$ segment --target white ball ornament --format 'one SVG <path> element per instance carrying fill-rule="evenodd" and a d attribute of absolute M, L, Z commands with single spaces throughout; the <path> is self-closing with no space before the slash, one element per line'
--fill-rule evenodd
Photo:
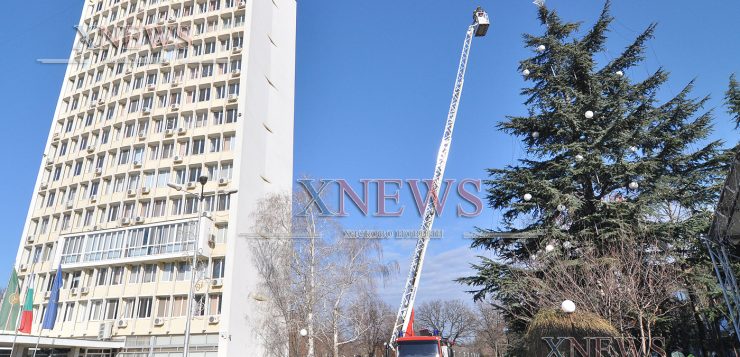
<path fill-rule="evenodd" d="M 525 69 L 522 71 L 522 75 L 525 76 L 529 76 L 531 72 L 529 71 L 531 70 Z"/>
<path fill-rule="evenodd" d="M 546 46 L 544 45 L 540 45 L 537 47 L 537 51 L 540 52 L 544 52 L 546 50 Z"/>
<path fill-rule="evenodd" d="M 552 244 L 548 244 L 545 248 L 545 251 L 548 253 L 552 252 L 555 248 Z"/>
<path fill-rule="evenodd" d="M 639 149 L 635 146 L 631 146 L 629 149 L 631 152 L 636 153 L 638 150 Z"/>
<path fill-rule="evenodd" d="M 575 160 L 579 162 L 583 160 L 584 159 L 583 155 L 578 154 L 575 156 Z"/>
<path fill-rule="evenodd" d="M 584 112 L 584 116 L 588 119 L 590 119 L 594 117 L 594 115 L 593 111 L 589 111 L 591 110 Z"/>
<path fill-rule="evenodd" d="M 533 136 L 531 137 L 535 139 L 539 138 L 540 134 L 539 132 L 535 131 L 533 132 L 532 132 L 531 136 Z"/>
<path fill-rule="evenodd" d="M 569 241 L 567 241 L 563 243 L 563 247 L 566 249 L 570 249 L 572 247 L 572 243 Z"/>
<path fill-rule="evenodd" d="M 624 73 L 620 70 L 621 71 L 616 71 L 615 73 L 616 75 L 621 77 L 621 75 L 622 77 Z"/>
<path fill-rule="evenodd" d="M 526 195 L 525 193 L 523 197 L 525 201 L 530 201 L 532 199 L 532 195 L 528 193 Z"/>
<path fill-rule="evenodd" d="M 628 186 L 629 186 L 630 189 L 635 190 L 639 188 L 639 184 L 637 182 L 633 181 L 634 182 L 630 182 Z"/>
<path fill-rule="evenodd" d="M 575 304 L 573 301 L 569 300 L 566 300 L 561 303 L 561 310 L 564 312 L 569 314 L 575 312 L 576 308 Z"/>
<path fill-rule="evenodd" d="M 562 204 L 560 204 L 557 206 L 557 210 L 560 212 L 562 212 L 566 210 L 566 206 Z"/>
<path fill-rule="evenodd" d="M 308 333 L 306 329 L 301 329 L 300 331 L 300 335 L 304 337 L 307 336 Z"/>

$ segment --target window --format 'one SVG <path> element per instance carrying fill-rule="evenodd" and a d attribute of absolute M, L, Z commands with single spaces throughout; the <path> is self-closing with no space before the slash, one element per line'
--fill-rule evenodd
<path fill-rule="evenodd" d="M 222 295 L 220 294 L 211 294 L 210 296 L 209 294 L 208 314 L 211 315 L 220 315 L 221 313 L 222 301 Z"/>
<path fill-rule="evenodd" d="M 165 207 L 166 201 L 163 199 L 159 199 L 154 201 L 154 203 L 152 213 L 152 217 L 160 217 L 165 215 Z"/>
<path fill-rule="evenodd" d="M 156 279 L 157 270 L 157 266 L 154 264 L 149 264 L 144 266 L 143 282 L 146 283 L 154 282 Z"/>
<path fill-rule="evenodd" d="M 217 207 L 217 211 L 224 211 L 229 210 L 230 206 L 230 194 L 219 194 L 218 197 Z"/>
<path fill-rule="evenodd" d="M 65 322 L 69 322 L 73 321 L 74 317 L 73 311 L 74 312 L 75 303 L 73 302 L 69 302 L 65 304 L 65 306 L 63 320 Z"/>
<path fill-rule="evenodd" d="M 108 273 L 108 269 L 106 268 L 101 268 L 99 269 L 98 269 L 96 285 L 101 286 L 106 285 L 107 281 Z"/>
<path fill-rule="evenodd" d="M 157 297 L 156 313 L 156 317 L 166 317 L 168 312 L 169 302 L 170 298 L 168 297 Z"/>
<path fill-rule="evenodd" d="M 174 264 L 172 263 L 165 263 L 163 266 L 162 273 L 162 277 L 161 281 L 166 282 L 171 281 L 173 280 Z"/>
<path fill-rule="evenodd" d="M 156 186 L 161 188 L 162 187 L 166 187 L 169 182 L 170 170 L 168 169 L 159 169 L 157 177 L 157 182 Z"/>
<path fill-rule="evenodd" d="M 224 135 L 223 138 L 223 151 L 230 151 L 233 149 L 234 139 L 234 135 L 232 134 L 228 135 Z"/>
<path fill-rule="evenodd" d="M 103 300 L 93 300 L 91 303 L 90 309 L 89 320 L 92 321 L 100 320 L 102 316 L 102 314 Z"/>
<path fill-rule="evenodd" d="M 129 283 L 138 283 L 140 280 L 140 273 L 139 275 L 140 270 L 140 266 L 132 266 L 130 270 Z"/>
<path fill-rule="evenodd" d="M 115 320 L 118 315 L 118 309 L 119 303 L 118 299 L 110 299 L 106 301 L 105 318 L 105 319 L 110 320 Z"/>
<path fill-rule="evenodd" d="M 87 321 L 87 302 L 79 302 L 78 307 L 77 322 L 82 322 Z M 44 320 L 39 320 L 42 321 Z"/>
<path fill-rule="evenodd" d="M 129 319 L 134 317 L 135 298 L 125 298 L 121 301 L 123 301 L 123 308 L 121 312 L 121 318 L 125 319 Z"/>
<path fill-rule="evenodd" d="M 203 295 L 196 295 L 194 296 L 193 307 L 193 315 L 196 316 L 203 316 L 205 315 L 206 305 L 205 296 Z"/>
<path fill-rule="evenodd" d="M 186 262 L 179 262 L 177 265 L 177 270 L 176 279 L 177 281 L 181 281 L 190 280 L 190 276 L 191 272 L 190 264 Z"/>
<path fill-rule="evenodd" d="M 138 318 L 149 318 L 151 317 L 152 305 L 152 300 L 151 296 L 146 298 L 139 298 L 139 302 L 138 306 L 137 315 Z"/>
<path fill-rule="evenodd" d="M 172 311 L 172 317 L 176 317 L 185 316 L 187 311 L 187 296 L 174 296 L 173 298 Z"/>
<path fill-rule="evenodd" d="M 122 283 L 123 274 L 124 272 L 124 268 L 119 266 L 117 267 L 110 268 L 112 269 L 111 281 L 111 285 L 118 285 Z"/>
<path fill-rule="evenodd" d="M 78 271 L 71 273 L 70 286 L 71 289 L 77 288 L 80 286 L 81 276 L 82 271 Z"/>
<path fill-rule="evenodd" d="M 193 142 L 191 154 L 194 155 L 203 154 L 205 149 L 205 139 L 194 139 Z"/>
<path fill-rule="evenodd" d="M 220 137 L 216 136 L 217 137 L 213 137 L 209 138 L 209 152 L 219 152 L 221 148 L 221 142 Z"/>
<path fill-rule="evenodd" d="M 212 264 L 212 278 L 215 279 L 223 278 L 224 276 L 225 263 L 225 259 L 223 258 L 214 258 Z"/>
<path fill-rule="evenodd" d="M 228 232 L 228 225 L 219 225 L 221 226 L 217 226 L 216 241 L 216 243 L 221 244 L 226 243 Z"/>

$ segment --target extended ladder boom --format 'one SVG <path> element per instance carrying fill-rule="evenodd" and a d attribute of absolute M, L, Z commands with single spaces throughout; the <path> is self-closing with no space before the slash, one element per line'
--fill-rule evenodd
<path fill-rule="evenodd" d="M 394 347 L 399 332 L 405 332 L 411 321 L 411 314 L 419 284 L 425 255 L 430 238 L 431 229 L 436 215 L 434 202 L 438 197 L 444 174 L 452 138 L 453 131 L 463 88 L 464 80 L 472 38 L 476 36 L 484 36 L 488 27 L 488 15 L 479 7 L 474 14 L 474 23 L 468 27 L 458 68 L 456 80 L 444 131 L 437 157 L 432 183 L 430 188 L 431 197 L 426 203 L 423 218 L 405 286 L 389 346 Z"/>

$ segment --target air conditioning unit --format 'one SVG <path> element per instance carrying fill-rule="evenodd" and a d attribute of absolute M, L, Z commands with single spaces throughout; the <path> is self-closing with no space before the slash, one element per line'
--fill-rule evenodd
<path fill-rule="evenodd" d="M 173 158 L 173 162 L 178 163 L 179 163 L 183 161 L 181 156 L 177 155 L 176 154 Z"/>
<path fill-rule="evenodd" d="M 52 165 L 54 162 L 55 161 L 51 158 L 47 158 L 46 160 L 46 164 L 48 165 Z"/>
<path fill-rule="evenodd" d="M 84 287 L 80 288 L 80 294 L 88 294 L 89 292 L 89 287 Z"/>
<path fill-rule="evenodd" d="M 132 68 L 131 70 L 130 68 L 126 70 L 125 73 L 127 75 L 133 74 L 132 73 Z"/>
<path fill-rule="evenodd" d="M 172 129 L 166 129 L 165 131 L 165 135 L 168 136 L 172 136 L 174 134 L 174 130 Z"/>
<path fill-rule="evenodd" d="M 97 198 L 94 194 L 92 197 L 91 195 L 89 199 L 90 203 L 95 203 L 97 200 Z"/>
<path fill-rule="evenodd" d="M 133 161 L 133 166 L 136 168 L 138 168 L 142 166 L 142 163 L 139 161 Z"/>
<path fill-rule="evenodd" d="M 134 221 L 136 224 L 140 224 L 144 223 L 144 217 L 138 216 L 136 217 L 135 217 Z"/>
<path fill-rule="evenodd" d="M 98 99 L 98 105 L 101 105 L 105 103 L 105 100 L 103 98 L 99 98 L 101 99 Z"/>
<path fill-rule="evenodd" d="M 123 218 L 122 217 L 121 222 L 122 225 L 126 225 L 130 224 L 130 219 L 128 218 Z"/>
<path fill-rule="evenodd" d="M 130 196 L 135 196 L 136 194 L 136 190 L 134 189 L 131 189 L 127 190 L 127 195 Z"/>
<path fill-rule="evenodd" d="M 96 102 L 92 101 L 94 102 L 89 103 L 89 108 L 95 108 L 97 106 Z"/>
<path fill-rule="evenodd" d="M 119 328 L 125 328 L 129 325 L 128 324 L 126 320 L 119 320 L 116 322 L 116 326 Z"/>
<path fill-rule="evenodd" d="M 223 285 L 223 279 L 219 278 L 217 279 L 213 279 L 211 282 L 211 286 L 214 287 L 222 287 Z"/>
<path fill-rule="evenodd" d="M 229 184 L 229 180 L 225 178 L 221 178 L 218 180 L 218 184 L 222 186 L 228 185 Z"/>
<path fill-rule="evenodd" d="M 164 319 L 162 318 L 155 318 L 154 321 L 154 326 L 163 326 L 164 324 Z"/>
<path fill-rule="evenodd" d="M 161 65 L 166 66 L 170 65 L 170 61 L 168 59 L 164 59 L 161 61 Z"/>
<path fill-rule="evenodd" d="M 93 145 L 91 145 L 87 147 L 87 152 L 90 153 L 94 152 L 95 150 L 95 146 Z"/>
<path fill-rule="evenodd" d="M 61 135 L 60 133 L 54 133 L 52 137 L 52 139 L 56 141 L 57 139 L 58 141 Z"/>
<path fill-rule="evenodd" d="M 143 108 L 142 110 L 143 114 L 147 115 L 151 113 L 151 109 L 149 108 Z"/>
<path fill-rule="evenodd" d="M 146 194 L 150 193 L 150 188 L 148 187 L 143 187 L 142 186 L 141 191 L 142 194 Z"/>
<path fill-rule="evenodd" d="M 246 1 L 240 1 L 238 5 L 238 8 L 243 9 L 241 8 L 245 8 L 246 4 Z"/>
<path fill-rule="evenodd" d="M 211 324 L 218 324 L 220 321 L 220 316 L 214 315 L 208 317 L 208 323 Z"/>
<path fill-rule="evenodd" d="M 48 187 L 48 183 L 46 182 L 41 182 L 40 187 L 42 189 L 46 189 Z"/>
<path fill-rule="evenodd" d="M 176 87 L 180 85 L 180 81 L 178 80 L 173 80 L 171 84 L 172 87 Z"/>
<path fill-rule="evenodd" d="M 238 46 L 236 46 L 232 48 L 232 53 L 236 54 L 241 53 L 242 48 Z"/>
<path fill-rule="evenodd" d="M 170 107 L 171 111 L 178 111 L 180 108 L 179 104 L 172 104 Z"/>
<path fill-rule="evenodd" d="M 189 189 L 195 189 L 196 187 L 196 183 L 194 182 L 189 182 L 186 184 L 186 188 Z"/>
<path fill-rule="evenodd" d="M 49 299 L 51 295 L 51 291 L 47 291 L 44 293 L 44 297 L 45 299 Z"/>
<path fill-rule="evenodd" d="M 232 69 L 232 73 L 231 71 L 233 77 L 237 77 L 240 76 L 241 71 L 238 69 L 234 69 L 233 71 Z"/>
<path fill-rule="evenodd" d="M 106 322 L 100 323 L 99 328 L 97 339 L 100 340 L 110 340 L 112 336 L 113 325 L 113 321 L 110 321 Z"/>
<path fill-rule="evenodd" d="M 163 25 L 165 24 L 165 20 L 166 19 L 163 18 L 159 19 L 158 23 L 159 25 Z"/>
<path fill-rule="evenodd" d="M 145 132 L 141 132 L 138 134 L 138 138 L 141 140 L 147 139 L 146 138 L 146 134 Z"/>
<path fill-rule="evenodd" d="M 29 243 L 33 243 L 35 239 L 36 238 L 32 235 L 28 235 L 27 238 L 26 242 Z"/>
<path fill-rule="evenodd" d="M 150 91 L 154 91 L 156 89 L 156 85 L 154 84 L 149 84 L 147 88 Z"/>
<path fill-rule="evenodd" d="M 95 175 L 98 176 L 102 175 L 102 168 L 96 168 L 95 171 Z"/>
<path fill-rule="evenodd" d="M 176 21 L 176 18 L 174 16 L 170 16 L 168 19 L 168 22 L 173 23 L 177 22 Z"/>
<path fill-rule="evenodd" d="M 74 207 L 74 203 L 72 201 L 68 201 L 66 204 L 66 208 L 68 209 L 72 209 Z"/>
<path fill-rule="evenodd" d="M 185 135 L 187 132 L 187 128 L 183 128 L 181 127 L 180 129 L 179 127 L 177 131 L 178 135 Z"/>
<path fill-rule="evenodd" d="M 238 95 L 236 94 L 229 94 L 228 96 L 228 100 L 229 102 L 233 102 L 238 100 Z"/>
<path fill-rule="evenodd" d="M 70 295 L 77 295 L 78 291 L 78 289 L 77 288 L 73 288 L 71 289 L 70 290 Z"/>
<path fill-rule="evenodd" d="M 21 271 L 26 271 L 28 269 L 28 265 L 26 264 L 20 264 L 20 267 L 19 267 Z"/>

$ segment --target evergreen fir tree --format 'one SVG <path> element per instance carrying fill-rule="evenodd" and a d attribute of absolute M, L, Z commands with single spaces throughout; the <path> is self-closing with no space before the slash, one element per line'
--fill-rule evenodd
<path fill-rule="evenodd" d="M 539 20 L 546 30 L 542 36 L 524 35 L 525 46 L 534 50 L 534 56 L 520 62 L 520 70 L 531 85 L 522 90 L 528 111 L 526 116 L 512 116 L 497 125 L 500 130 L 523 139 L 528 156 L 517 164 L 501 169 L 488 169 L 490 178 L 487 182 L 488 204 L 494 209 L 503 211 L 503 231 L 523 234 L 534 238 L 524 239 L 482 228 L 472 246 L 493 251 L 501 259 L 486 259 L 474 266 L 478 275 L 459 280 L 473 287 L 476 299 L 490 297 L 497 302 L 509 319 L 510 331 L 525 331 L 526 321 L 511 318 L 523 304 L 516 290 L 529 287 L 518 286 L 511 273 L 524 260 L 535 258 L 550 244 L 562 251 L 583 246 L 604 249 L 611 244 L 626 244 L 618 240 L 626 235 L 655 237 L 670 245 L 681 245 L 694 252 L 699 234 L 707 231 L 710 223 L 710 213 L 719 193 L 718 185 L 724 177 L 728 156 L 720 141 L 706 141 L 711 129 L 712 112 L 702 110 L 708 98 L 691 97 L 693 83 L 688 83 L 670 100 L 660 103 L 656 95 L 668 79 L 668 73 L 661 68 L 639 81 L 632 80 L 627 72 L 643 60 L 646 42 L 654 36 L 655 24 L 650 25 L 617 57 L 602 66 L 597 65 L 596 56 L 604 50 L 612 18 L 608 1 L 596 22 L 583 36 L 578 34 L 580 24 L 562 21 L 556 13 L 544 6 L 539 6 Z M 666 218 L 665 211 L 678 215 Z M 640 249 L 639 242 L 628 242 Z M 577 253 L 572 258 L 577 265 Z"/>
<path fill-rule="evenodd" d="M 726 104 L 728 108 L 728 112 L 732 117 L 736 124 L 735 128 L 737 129 L 740 128 L 740 83 L 738 83 L 734 74 L 730 78 L 729 87 L 726 93 Z"/>

